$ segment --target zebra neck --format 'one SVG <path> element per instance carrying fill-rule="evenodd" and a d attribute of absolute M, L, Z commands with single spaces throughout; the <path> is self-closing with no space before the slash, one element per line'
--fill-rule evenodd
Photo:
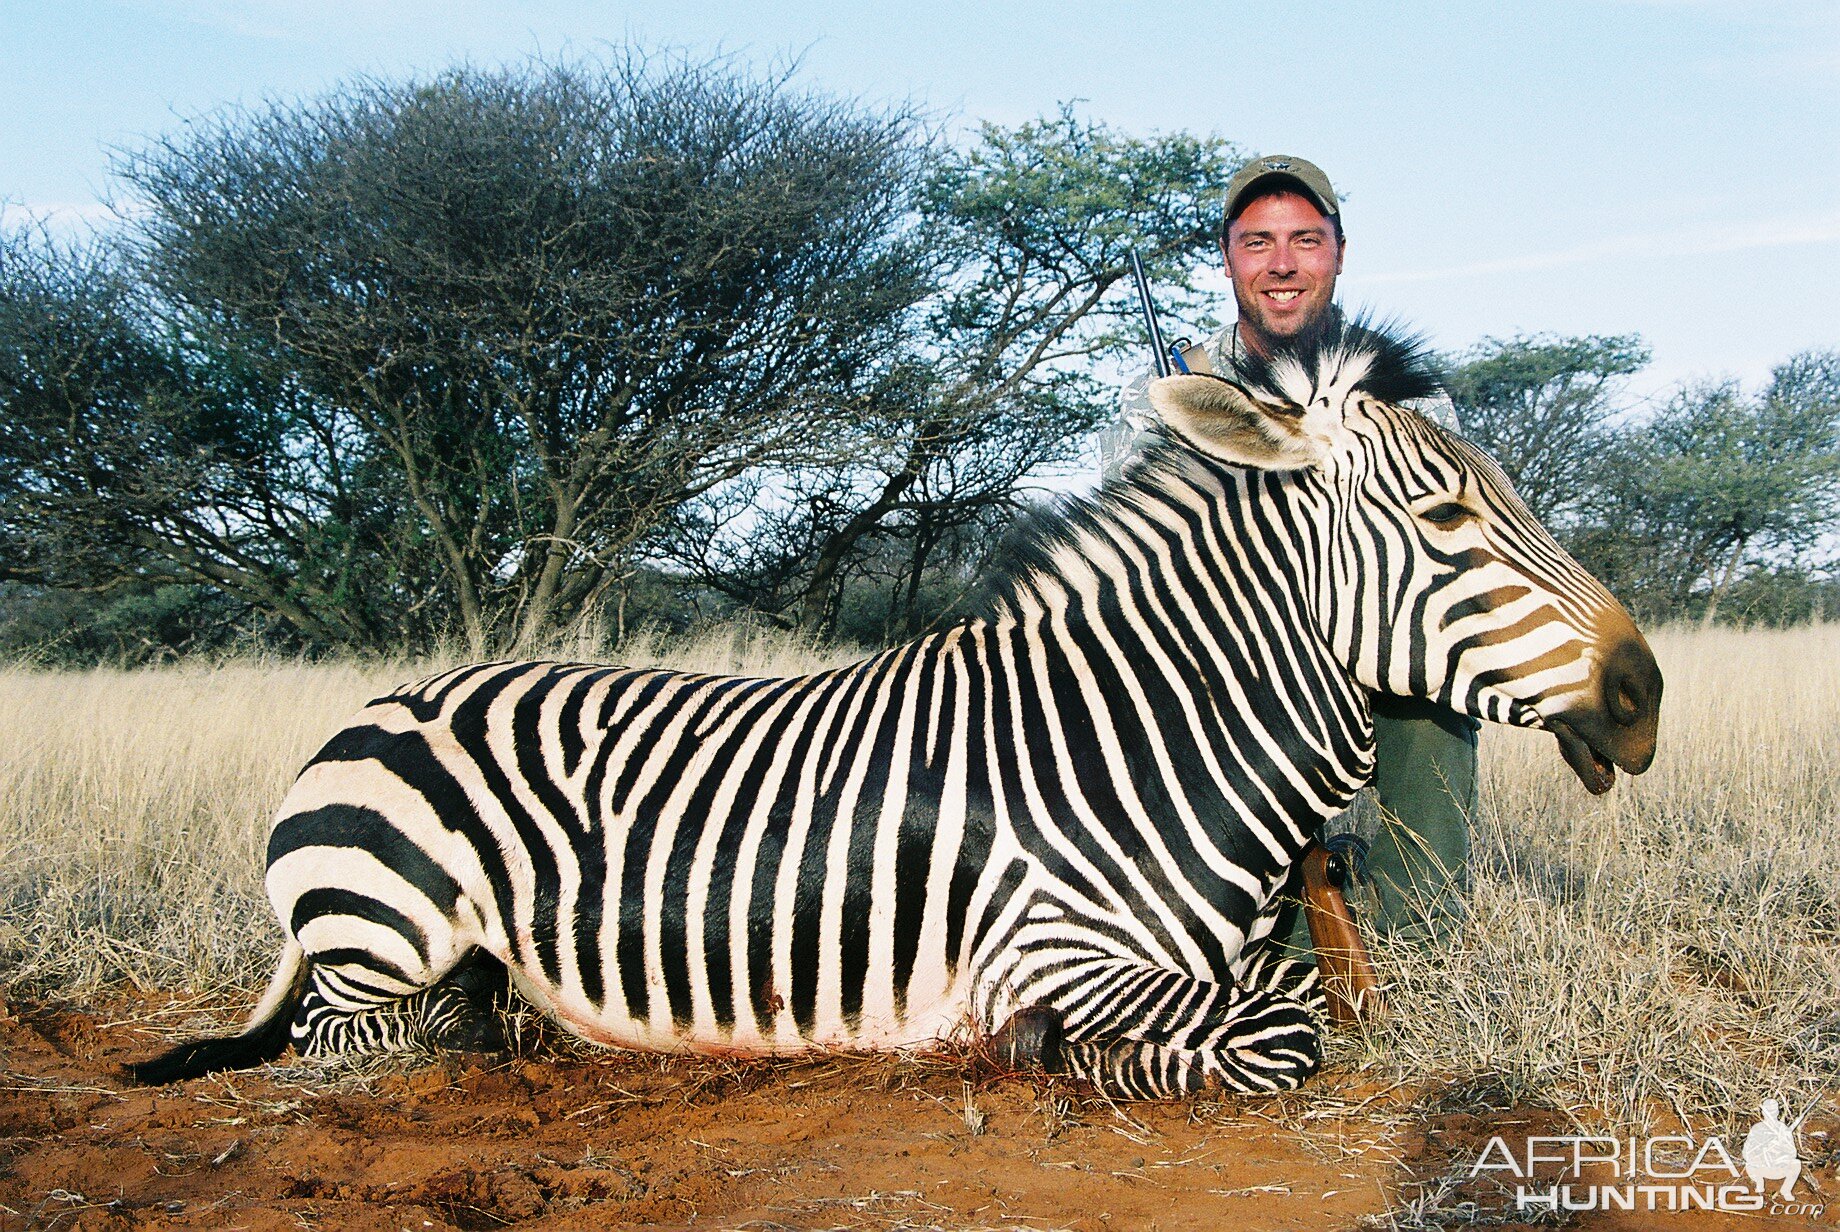
<path fill-rule="evenodd" d="M 1063 731 L 1092 757 L 1124 757 L 1150 797 L 1196 808 L 1205 800 L 1227 830 L 1261 824 L 1276 803 L 1285 822 L 1270 835 L 1293 856 L 1326 819 L 1342 811 L 1371 776 L 1373 734 L 1367 698 L 1322 636 L 1313 605 L 1317 551 L 1308 541 L 1309 492 L 1285 477 L 1227 469 L 1175 457 L 1140 467 L 1126 483 L 1109 488 L 1038 555 L 1031 573 L 1015 579 L 1007 595 L 1007 613 L 1038 647 L 1031 659 L 1012 658 L 1018 671 L 1033 678 L 1022 686 L 1055 697 Z"/>

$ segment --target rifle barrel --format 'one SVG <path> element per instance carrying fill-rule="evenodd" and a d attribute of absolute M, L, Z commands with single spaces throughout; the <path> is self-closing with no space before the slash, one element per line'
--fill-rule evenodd
<path fill-rule="evenodd" d="M 1171 360 L 1160 329 L 1146 276 L 1137 251 L 1133 248 L 1130 254 L 1133 278 L 1153 352 L 1155 372 L 1159 378 L 1171 375 Z"/>

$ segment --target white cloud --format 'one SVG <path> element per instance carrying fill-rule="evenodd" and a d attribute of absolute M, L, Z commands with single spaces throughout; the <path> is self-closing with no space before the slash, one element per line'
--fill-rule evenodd
<path fill-rule="evenodd" d="M 1401 270 L 1365 275 L 1360 280 L 1368 285 L 1386 285 L 1545 271 L 1594 262 L 1706 256 L 1759 249 L 1840 242 L 1840 211 L 1797 218 L 1749 220 L 1614 237 L 1568 249 L 1506 257 L 1442 267 Z"/>

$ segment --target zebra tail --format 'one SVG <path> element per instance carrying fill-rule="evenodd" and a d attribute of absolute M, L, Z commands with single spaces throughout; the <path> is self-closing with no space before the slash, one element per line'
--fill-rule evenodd
<path fill-rule="evenodd" d="M 242 1031 L 238 1035 L 203 1039 L 181 1044 L 149 1060 L 124 1066 L 132 1080 L 145 1085 L 158 1085 L 196 1077 L 217 1070 L 251 1067 L 277 1058 L 289 1047 L 291 1022 L 305 995 L 310 966 L 298 941 L 289 938 L 265 993 L 250 1015 Z"/>

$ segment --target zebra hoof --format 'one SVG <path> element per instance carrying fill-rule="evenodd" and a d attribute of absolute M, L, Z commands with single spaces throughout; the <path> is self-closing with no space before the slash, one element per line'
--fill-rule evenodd
<path fill-rule="evenodd" d="M 464 1054 L 499 1055 L 511 1050 L 499 1010 L 506 1006 L 510 995 L 508 975 L 502 964 L 476 952 L 472 959 L 453 972 L 433 993 L 424 1026 L 424 1042 L 441 1051 Z"/>
<path fill-rule="evenodd" d="M 502 1025 L 495 1014 L 480 1013 L 438 1025 L 427 1032 L 427 1043 L 441 1052 L 482 1056 L 497 1056 L 510 1052 L 510 1044 Z"/>
<path fill-rule="evenodd" d="M 1063 1028 L 1061 1013 L 1047 1006 L 1035 1005 L 1019 1009 L 987 1041 L 987 1054 L 998 1065 L 1009 1071 L 1037 1069 L 1052 1073 L 1064 1069 L 1061 1052 Z"/>

